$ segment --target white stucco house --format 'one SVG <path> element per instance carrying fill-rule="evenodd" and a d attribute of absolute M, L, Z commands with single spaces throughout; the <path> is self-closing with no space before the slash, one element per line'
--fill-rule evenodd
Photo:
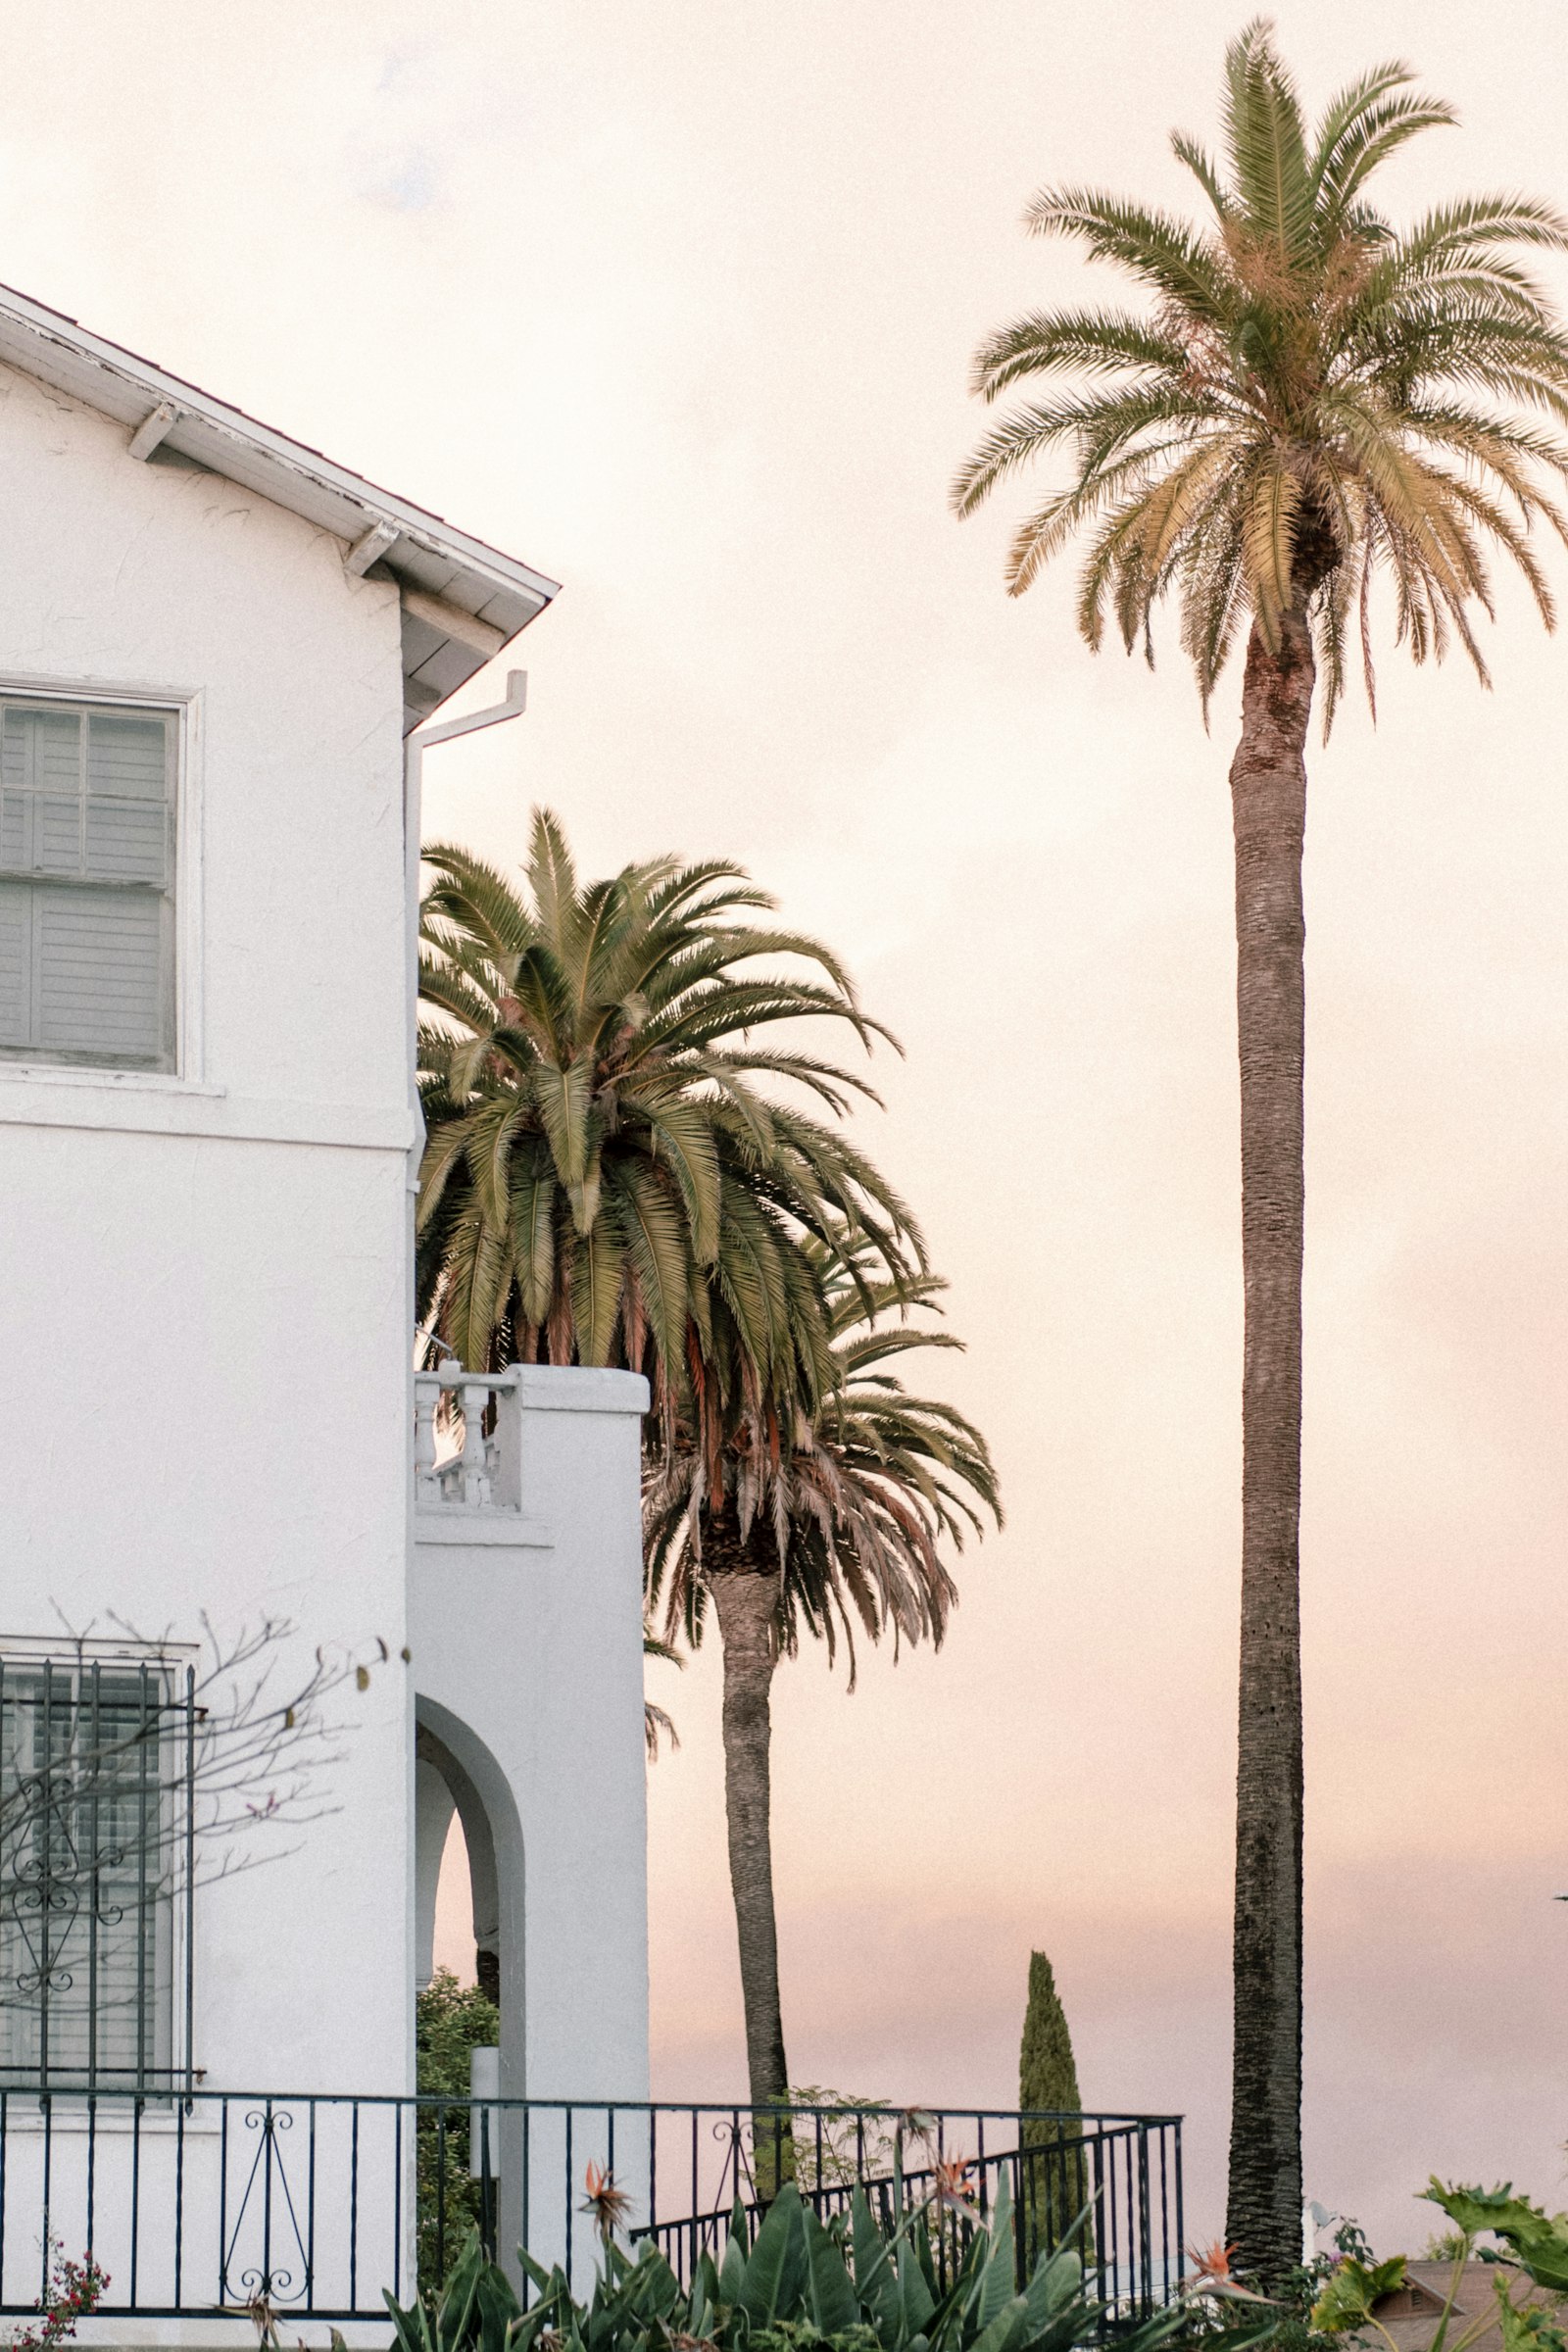
<path fill-rule="evenodd" d="M 0 294 L 0 1339 L 10 1438 L 0 1536 L 0 2309 L 35 2300 L 51 2236 L 73 2257 L 91 2243 L 113 2281 L 100 2341 L 246 2341 L 246 2299 L 351 2318 L 413 2279 L 413 1990 L 429 1964 L 436 1873 L 454 1803 L 467 1835 L 481 1968 L 501 1993 L 503 2094 L 542 2101 L 645 2100 L 648 2088 L 638 1444 L 645 1384 L 630 1374 L 525 1369 L 480 1384 L 412 1372 L 411 1216 L 420 1139 L 412 1058 L 420 728 L 556 592 L 542 575 L 18 294 Z M 186 1821 L 181 1777 L 227 1700 L 185 1697 L 210 1624 L 225 1645 L 268 1617 L 294 1629 L 268 1651 L 275 1692 L 334 1662 L 336 1738 L 298 1834 L 260 1820 L 247 1867 L 222 1876 Z M 502 2239 L 516 2243 L 527 2180 L 501 2153 Z M 76 1763 L 159 1721 L 150 1785 L 143 1737 L 106 1773 Z"/>

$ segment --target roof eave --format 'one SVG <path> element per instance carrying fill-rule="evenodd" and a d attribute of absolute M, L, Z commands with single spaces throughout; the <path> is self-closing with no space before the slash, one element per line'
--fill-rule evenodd
<path fill-rule="evenodd" d="M 538 614 L 560 590 L 556 581 L 186 382 L 12 289 L 0 287 L 0 359 L 123 424 L 135 456 L 199 464 L 342 539 L 350 571 L 394 578 L 404 599 L 405 727 L 417 725 Z"/>

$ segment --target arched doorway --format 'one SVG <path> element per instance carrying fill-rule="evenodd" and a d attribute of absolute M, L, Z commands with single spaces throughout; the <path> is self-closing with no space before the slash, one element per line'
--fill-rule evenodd
<path fill-rule="evenodd" d="M 437 1913 L 444 1867 L 448 1861 L 454 1822 L 458 1825 L 467 1878 L 472 1927 L 472 1974 L 480 1991 L 501 2008 L 500 1905 L 494 1839 L 487 1812 L 471 1780 L 443 1741 L 424 1722 L 416 1726 L 416 1989 L 423 1990 L 434 1974 Z"/>
<path fill-rule="evenodd" d="M 506 2097 L 525 2096 L 523 1862 L 521 1830 L 513 1793 L 493 1755 L 467 1725 L 442 1704 L 421 1695 L 416 1703 L 416 1982 L 426 1984 L 432 1971 L 436 1905 L 442 1860 L 454 1814 L 459 1819 L 467 1855 L 475 1952 L 475 1980 L 500 2010 L 502 2092 Z"/>

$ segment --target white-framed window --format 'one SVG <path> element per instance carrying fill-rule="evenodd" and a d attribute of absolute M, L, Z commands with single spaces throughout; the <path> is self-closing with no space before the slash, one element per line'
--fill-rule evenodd
<path fill-rule="evenodd" d="M 0 1651 L 0 2087 L 168 2090 L 188 2072 L 191 1999 L 190 1936 L 195 1711 L 190 1670 L 164 1658 L 45 1654 L 29 1645 L 21 1653 Z"/>
<path fill-rule="evenodd" d="M 0 1058 L 161 1071 L 175 1068 L 175 822 L 179 729 L 176 710 L 136 705 L 47 699 L 0 691 Z"/>

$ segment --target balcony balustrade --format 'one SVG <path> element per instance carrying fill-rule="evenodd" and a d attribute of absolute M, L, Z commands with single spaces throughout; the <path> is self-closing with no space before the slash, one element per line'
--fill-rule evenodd
<path fill-rule="evenodd" d="M 487 1373 L 473 1373 L 449 1360 L 436 1370 L 416 1373 L 415 1472 L 416 1509 L 422 1513 L 521 1512 L 518 1368 Z"/>

